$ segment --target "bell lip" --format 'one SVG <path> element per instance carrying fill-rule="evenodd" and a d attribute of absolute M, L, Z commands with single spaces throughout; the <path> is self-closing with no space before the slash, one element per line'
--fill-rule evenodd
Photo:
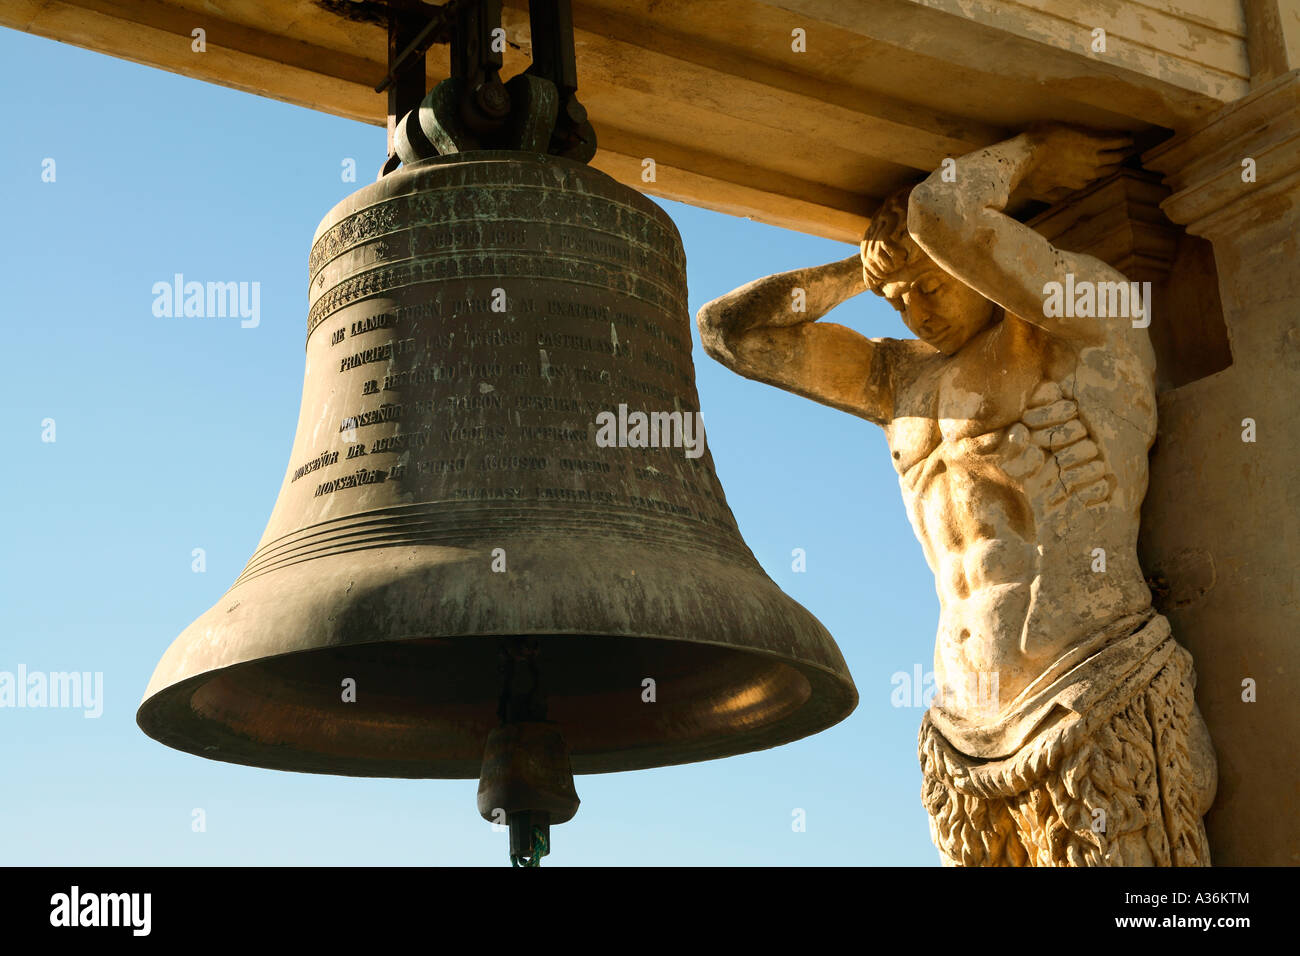
<path fill-rule="evenodd" d="M 454 550 L 431 545 L 384 546 L 359 562 L 353 551 L 319 556 L 241 581 L 179 635 L 161 656 L 136 717 L 144 733 L 178 750 L 255 766 L 361 776 L 468 778 L 477 776 L 482 754 L 453 738 L 443 754 L 418 750 L 420 765 L 408 765 L 400 749 L 402 734 L 425 724 L 437 733 L 438 715 L 399 705 L 405 690 L 395 687 L 396 703 L 377 717 L 393 729 L 393 747 L 379 748 L 381 730 L 341 723 L 333 751 L 316 745 L 330 736 L 322 673 L 348 674 L 337 667 L 380 668 L 371 674 L 384 681 L 407 665 L 384 663 L 385 654 L 358 657 L 356 649 L 434 640 L 459 642 L 431 672 L 462 665 L 474 668 L 462 690 L 441 690 L 466 731 L 486 737 L 495 713 L 495 665 L 472 641 L 494 647 L 501 637 L 525 636 L 576 643 L 542 651 L 569 685 L 565 692 L 552 682 L 553 717 L 562 722 L 609 717 L 585 733 L 567 733 L 577 773 L 645 769 L 745 753 L 787 743 L 834 725 L 853 711 L 858 698 L 844 657 L 824 625 L 766 575 L 751 554 L 627 541 L 618 535 L 576 535 L 558 555 L 551 537 L 517 537 L 508 544 L 513 561 L 510 575 L 487 575 L 477 557 L 490 553 L 491 542 L 466 539 Z M 631 660 L 651 668 L 627 679 L 660 673 L 693 699 L 678 697 L 677 710 L 653 715 L 664 732 L 599 698 L 611 687 L 583 665 L 598 658 L 572 654 L 583 641 L 652 642 L 698 648 L 698 658 L 679 646 L 612 651 L 608 666 Z M 215 688 L 203 705 L 226 713 L 199 714 L 190 701 L 204 684 L 241 666 L 250 670 L 238 688 Z M 299 676 L 256 665 L 303 654 L 301 691 L 279 694 L 278 686 Z M 259 718 L 251 709 L 273 696 L 283 704 L 291 732 L 276 737 L 277 714 Z M 395 770 L 353 757 L 370 746 L 403 764 Z M 253 727 L 274 745 L 239 735 L 240 727 Z M 419 662 L 422 649 L 411 647 L 410 658 Z M 660 698 L 671 685 L 660 680 Z M 370 674 L 356 673 L 361 687 Z"/>
<path fill-rule="evenodd" d="M 631 748 L 607 754 L 570 753 L 575 776 L 653 769 L 728 758 L 783 746 L 830 729 L 848 718 L 856 709 L 861 698 L 846 665 L 842 673 L 817 662 L 791 660 L 774 653 L 713 641 L 685 640 L 679 637 L 646 634 L 608 636 L 609 640 L 649 640 L 719 648 L 734 653 L 772 660 L 799 673 L 811 685 L 808 697 L 793 713 L 755 729 L 705 738 L 695 742 Z M 411 760 L 405 771 L 391 766 L 370 768 L 363 760 L 353 763 L 326 756 L 286 762 L 264 759 L 280 751 L 275 745 L 258 744 L 259 753 L 223 751 L 209 741 L 243 739 L 216 723 L 197 718 L 189 704 L 192 694 L 213 678 L 268 661 L 314 652 L 298 649 L 253 660 L 240 661 L 203 671 L 146 693 L 136 710 L 136 724 L 146 736 L 172 749 L 211 760 L 264 769 L 325 775 L 388 779 L 479 779 L 482 760 L 438 762 L 461 765 L 452 771 L 429 772 L 428 761 Z M 203 738 L 175 730 L 178 714 L 188 719 L 190 725 L 220 732 Z M 529 634 L 539 639 L 593 636 L 585 633 L 571 630 Z M 516 635 L 502 633 L 469 635 L 463 639 L 491 641 Z M 400 639 L 349 644 L 348 648 L 401 643 Z"/>

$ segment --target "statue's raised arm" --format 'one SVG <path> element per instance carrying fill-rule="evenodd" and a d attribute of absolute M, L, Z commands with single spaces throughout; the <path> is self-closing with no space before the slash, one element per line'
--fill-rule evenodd
<path fill-rule="evenodd" d="M 835 306 L 867 289 L 857 255 L 822 266 L 795 270 L 758 279 L 702 306 L 697 319 L 705 352 L 742 376 L 781 388 L 880 424 L 887 422 L 892 410 L 891 340 L 872 339 L 841 325 L 817 321 Z"/>
<path fill-rule="evenodd" d="M 1122 325 L 1116 319 L 1131 318 L 1149 307 L 1148 303 L 1130 301 L 1128 283 L 1118 271 L 1095 257 L 1057 249 L 1043 236 L 1002 212 L 1013 192 L 1020 187 L 1036 198 L 1053 199 L 1115 172 L 1132 141 L 1127 137 L 1099 134 L 1058 126 L 1039 128 L 945 164 L 911 192 L 907 218 L 908 232 L 925 253 L 948 273 L 1010 313 L 1053 333 L 1083 344 L 1104 341 Z M 1067 281 L 1070 291 L 1089 289 L 1091 307 L 1075 310 L 1073 297 L 1063 302 Z M 1099 304 L 1095 297 L 1099 289 L 1103 297 Z M 1057 294 L 1047 291 L 1055 285 Z"/>

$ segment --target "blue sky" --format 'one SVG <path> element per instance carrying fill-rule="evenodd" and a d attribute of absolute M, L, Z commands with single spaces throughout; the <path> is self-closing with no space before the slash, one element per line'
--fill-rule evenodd
<path fill-rule="evenodd" d="M 230 586 L 257 543 L 283 479 L 301 399 L 308 246 L 317 223 L 338 200 L 373 178 L 385 152 L 383 130 L 176 76 L 8 30 L 0 30 L 0 194 L 4 308 L 3 436 L 9 455 L 2 486 L 0 670 L 103 672 L 103 716 L 93 720 L 69 709 L 0 709 L 0 864 L 114 864 L 503 865 L 506 840 L 476 815 L 474 781 L 394 781 L 291 774 L 208 761 L 158 745 L 137 729 L 133 716 L 153 668 L 168 643 Z M 882 434 L 869 423 L 736 376 L 704 355 L 692 327 L 699 393 L 717 470 L 745 539 L 774 581 L 825 623 L 843 651 L 862 697 L 855 714 L 827 732 L 774 750 L 701 764 L 576 779 L 582 807 L 574 821 L 555 830 L 548 865 L 934 865 L 914 747 L 921 709 L 891 706 L 892 674 L 930 668 L 937 604 L 931 577 L 907 522 Z M 691 309 L 763 274 L 844 258 L 853 247 L 663 201 L 682 233 L 688 258 Z M 152 286 L 176 274 L 261 283 L 260 326 L 244 330 L 237 319 L 155 318 Z M 908 335 L 888 304 L 865 293 L 832 313 L 835 320 L 871 335 Z M 192 572 L 192 549 L 206 550 L 206 573 Z M 807 552 L 807 572 L 790 570 L 795 547 Z M 356 159 L 358 183 L 341 181 L 347 158 Z M 806 811 L 806 832 L 791 829 L 794 809 Z M 190 827 L 194 808 L 205 812 L 206 832 Z M 55 420 L 55 442 L 41 441 L 46 418 Z M 41 181 L 44 160 L 54 159 L 55 181 Z"/>

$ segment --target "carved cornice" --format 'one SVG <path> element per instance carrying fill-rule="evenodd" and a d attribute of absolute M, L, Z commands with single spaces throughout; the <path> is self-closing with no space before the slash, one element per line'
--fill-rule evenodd
<path fill-rule="evenodd" d="M 1275 79 L 1215 114 L 1206 124 L 1150 150 L 1143 157 L 1144 164 L 1163 173 L 1172 194 L 1161 206 L 1172 221 L 1185 224 L 1188 232 L 1209 237 L 1235 231 L 1254 221 L 1275 219 L 1298 208 L 1300 196 L 1300 70 L 1294 70 Z M 1243 181 L 1243 160 L 1254 159 L 1254 182 Z"/>

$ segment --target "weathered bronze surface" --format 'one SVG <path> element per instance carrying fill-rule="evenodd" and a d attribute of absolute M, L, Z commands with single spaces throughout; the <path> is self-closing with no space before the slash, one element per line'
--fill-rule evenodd
<path fill-rule="evenodd" d="M 672 221 L 653 203 L 594 169 L 561 158 L 483 151 L 406 166 L 339 203 L 317 230 L 311 256 L 306 374 L 300 420 L 282 489 L 259 548 L 229 592 L 171 645 L 151 681 L 136 719 L 144 731 L 170 746 L 215 759 L 287 770 L 396 777 L 478 777 L 488 735 L 498 724 L 500 639 L 536 638 L 550 721 L 563 733 L 575 773 L 629 770 L 721 757 L 782 744 L 826 728 L 853 711 L 857 691 L 827 630 L 765 575 L 740 537 L 707 452 L 689 458 L 681 447 L 602 447 L 595 441 L 600 412 L 697 412 L 682 247 Z M 355 703 L 343 700 L 346 680 L 355 680 Z"/>

